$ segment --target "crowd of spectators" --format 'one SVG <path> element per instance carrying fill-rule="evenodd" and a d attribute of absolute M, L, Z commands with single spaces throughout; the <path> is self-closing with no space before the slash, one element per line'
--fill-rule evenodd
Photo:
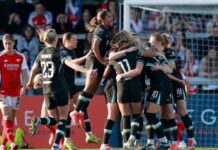
<path fill-rule="evenodd" d="M 10 12 L 8 16 L 8 23 L 3 32 L 1 32 L 2 34 L 7 33 L 13 34 L 17 36 L 16 45 L 17 51 L 25 53 L 27 57 L 29 64 L 27 64 L 31 67 L 37 55 L 41 49 L 42 44 L 39 41 L 36 32 L 36 30 L 52 28 L 56 29 L 57 33 L 61 35 L 62 34 L 67 32 L 71 32 L 79 34 L 84 34 L 83 39 L 79 41 L 76 51 L 77 56 L 79 57 L 85 54 L 89 50 L 90 46 L 90 35 L 88 35 L 88 25 L 92 17 L 96 16 L 97 12 L 103 9 L 108 9 L 112 14 L 115 20 L 117 19 L 116 14 L 116 5 L 115 0 L 98 1 L 98 4 L 90 5 L 83 5 L 83 0 L 15 0 L 13 4 L 10 9 Z"/>
<path fill-rule="evenodd" d="M 218 66 L 218 61 L 216 60 L 218 53 L 218 14 L 207 14 L 203 15 L 203 14 L 189 13 L 185 14 L 185 10 L 183 13 L 170 12 L 170 8 L 164 8 L 163 11 L 152 11 L 152 9 L 147 9 L 147 10 L 139 8 L 131 8 L 131 30 L 143 36 L 148 36 L 149 38 L 150 33 L 158 32 L 170 34 L 173 47 L 172 47 L 176 52 L 181 65 L 181 71 L 187 76 L 191 77 L 198 76 L 212 78 L 218 78 L 217 70 Z M 213 59 L 212 56 L 210 53 L 213 53 Z"/>
<path fill-rule="evenodd" d="M 35 31 L 40 29 L 55 28 L 58 34 L 62 34 L 70 31 L 79 34 L 83 34 L 85 38 L 79 41 L 76 51 L 77 58 L 87 53 L 90 48 L 91 36 L 87 31 L 89 22 L 96 14 L 99 10 L 106 9 L 110 11 L 113 16 L 116 25 L 118 18 L 116 11 L 116 0 L 110 0 L 100 1 L 95 6 L 91 5 L 83 5 L 82 0 L 15 0 L 14 4 L 11 6 L 10 13 L 8 16 L 8 24 L 2 33 L 9 33 L 17 35 L 17 43 L 16 47 L 18 51 L 24 53 L 27 59 L 27 61 L 30 69 L 37 55 L 41 49 L 42 44 L 39 41 Z M 218 76 L 217 70 L 218 66 L 218 61 L 215 61 L 218 54 L 218 15 L 215 14 L 211 15 L 207 15 L 170 13 L 170 11 L 160 12 L 134 8 L 131 11 L 130 20 L 131 18 L 131 30 L 136 33 L 145 36 L 155 32 L 165 32 L 170 34 L 173 46 L 181 63 L 181 71 L 187 76 L 193 77 L 197 76 L 213 78 L 217 78 Z M 210 52 L 213 53 L 214 59 L 209 56 L 211 56 Z"/>

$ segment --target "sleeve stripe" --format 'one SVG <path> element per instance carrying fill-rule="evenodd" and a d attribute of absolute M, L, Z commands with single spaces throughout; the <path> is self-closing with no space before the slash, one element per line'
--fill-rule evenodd
<path fill-rule="evenodd" d="M 64 61 L 67 59 L 71 59 L 71 57 L 69 56 L 67 56 L 62 59 L 62 64 L 64 64 Z"/>
<path fill-rule="evenodd" d="M 146 63 L 146 66 L 151 67 L 156 65 L 151 63 Z"/>
<path fill-rule="evenodd" d="M 144 64 L 144 61 L 142 60 L 137 60 L 137 62 L 143 62 Z"/>
<path fill-rule="evenodd" d="M 100 42 L 102 39 L 102 38 L 96 35 L 92 37 L 95 38 L 97 38 Z"/>
<path fill-rule="evenodd" d="M 176 59 L 175 59 L 171 58 L 173 59 L 168 59 L 168 61 L 176 61 Z"/>
<path fill-rule="evenodd" d="M 140 57 L 141 53 L 141 49 L 138 49 L 138 54 Z"/>

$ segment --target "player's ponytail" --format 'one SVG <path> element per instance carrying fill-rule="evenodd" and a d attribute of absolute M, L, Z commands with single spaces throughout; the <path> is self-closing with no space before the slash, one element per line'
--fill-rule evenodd
<path fill-rule="evenodd" d="M 161 34 L 163 38 L 164 42 L 164 47 L 169 48 L 170 48 L 171 40 L 170 39 L 170 35 L 166 33 L 162 33 L 164 34 Z"/>
<path fill-rule="evenodd" d="M 94 32 L 95 28 L 97 27 L 98 23 L 97 17 L 93 17 L 95 18 L 92 18 L 89 24 L 88 31 L 90 32 Z"/>
<path fill-rule="evenodd" d="M 109 12 L 105 10 L 98 12 L 97 16 L 92 18 L 89 24 L 88 31 L 90 32 L 94 32 L 94 31 L 97 26 L 98 25 L 102 25 L 102 20 L 104 20 Z"/>
<path fill-rule="evenodd" d="M 57 37 L 57 34 L 55 30 L 53 29 L 47 29 L 46 31 L 42 30 L 38 30 L 37 32 L 39 35 L 39 37 L 40 41 L 46 44 L 47 43 L 48 44 L 52 44 L 56 41 Z"/>

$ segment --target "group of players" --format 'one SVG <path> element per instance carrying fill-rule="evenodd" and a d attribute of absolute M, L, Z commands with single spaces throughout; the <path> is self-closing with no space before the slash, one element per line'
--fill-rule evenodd
<path fill-rule="evenodd" d="M 17 149 L 17 145 L 13 142 L 13 121 L 14 111 L 17 110 L 19 102 L 19 95 L 27 88 L 37 88 L 38 85 L 34 85 L 34 78 L 40 68 L 42 73 L 42 83 L 44 98 L 41 117 L 34 117 L 31 124 L 30 132 L 34 135 L 39 125 L 45 125 L 54 134 L 54 141 L 50 141 L 53 150 L 58 150 L 62 148 L 73 150 L 79 149 L 72 142 L 70 136 L 70 129 L 72 122 L 79 127 L 84 128 L 86 135 L 86 142 L 91 143 L 102 143 L 100 150 L 114 149 L 109 144 L 109 140 L 113 126 L 120 112 L 122 116 L 122 124 L 123 148 L 127 150 L 143 148 L 140 144 L 140 139 L 143 128 L 143 115 L 146 119 L 147 139 L 147 149 L 154 147 L 154 134 L 156 134 L 158 141 L 157 147 L 164 149 L 178 150 L 177 135 L 177 127 L 175 122 L 173 105 L 175 103 L 183 121 L 189 138 L 189 150 L 195 149 L 196 142 L 194 138 L 194 129 L 192 121 L 186 109 L 186 95 L 184 82 L 176 66 L 176 57 L 174 52 L 170 47 L 170 40 L 168 35 L 155 33 L 150 36 L 149 44 L 145 44 L 139 40 L 137 36 L 125 31 L 119 32 L 113 35 L 113 19 L 111 14 L 107 11 L 101 11 L 91 21 L 89 25 L 89 31 L 93 33 L 91 49 L 87 55 L 81 58 L 75 58 L 73 50 L 77 42 L 74 34 L 70 33 L 64 34 L 63 39 L 64 49 L 57 48 L 58 38 L 55 29 L 49 29 L 45 31 L 38 31 L 40 39 L 45 45 L 45 46 L 38 55 L 30 73 L 29 81 L 23 80 L 24 88 L 18 87 L 16 94 L 6 93 L 3 92 L 9 88 L 13 89 L 15 85 L 10 77 L 11 82 L 2 83 L 5 87 L 1 86 L 1 108 L 4 119 L 3 141 L 1 147 L 4 150 L 7 139 L 11 144 L 11 149 Z M 105 86 L 104 90 L 107 102 L 108 115 L 105 124 L 103 141 L 97 137 L 92 132 L 90 122 L 87 111 L 87 109 L 103 77 Z M 1 54 L 1 78 L 6 77 L 5 72 L 10 72 L 16 69 L 20 71 L 25 70 L 23 56 L 16 52 L 13 48 L 14 44 L 14 40 L 10 35 L 6 34 L 3 38 L 3 44 L 5 49 Z M 74 70 L 81 72 L 86 74 L 85 88 L 79 94 L 74 82 Z M 146 101 L 144 97 L 146 85 L 144 84 L 145 80 L 145 73 L 150 80 L 150 87 Z M 10 55 L 9 49 L 13 50 L 13 54 L 10 59 L 11 63 L 20 63 L 14 66 L 6 65 L 9 58 L 3 59 L 5 55 Z M 22 59 L 18 62 L 14 55 L 18 55 Z M 86 60 L 86 67 L 79 65 Z"/>

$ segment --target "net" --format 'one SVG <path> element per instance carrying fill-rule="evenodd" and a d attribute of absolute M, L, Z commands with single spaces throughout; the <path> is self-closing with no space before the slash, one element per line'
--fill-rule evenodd
<path fill-rule="evenodd" d="M 125 11 L 125 0 L 124 2 L 124 14 L 123 19 L 125 17 L 124 28 L 132 32 L 136 32 L 144 42 L 148 41 L 150 34 L 157 32 L 162 33 L 167 33 L 170 35 L 172 43 L 172 47 L 176 52 L 180 68 L 182 73 L 190 82 L 188 105 L 188 109 L 196 128 L 196 139 L 199 147 L 218 147 L 218 117 L 217 113 L 218 107 L 218 51 L 218 16 L 217 5 L 164 5 L 157 4 L 151 5 L 133 3 L 129 5 L 129 11 Z"/>

